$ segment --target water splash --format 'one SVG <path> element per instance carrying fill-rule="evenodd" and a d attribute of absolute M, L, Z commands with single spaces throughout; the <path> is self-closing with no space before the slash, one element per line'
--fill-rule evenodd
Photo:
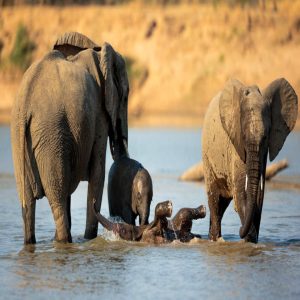
<path fill-rule="evenodd" d="M 119 235 L 112 231 L 108 230 L 104 228 L 103 229 L 102 238 L 103 238 L 108 241 L 118 241 L 122 240 Z M 107 219 L 111 222 L 114 223 L 124 223 L 124 221 L 121 217 L 117 216 L 111 216 Z"/>
<path fill-rule="evenodd" d="M 109 216 L 108 220 L 114 223 L 124 223 L 124 220 L 119 216 Z"/>

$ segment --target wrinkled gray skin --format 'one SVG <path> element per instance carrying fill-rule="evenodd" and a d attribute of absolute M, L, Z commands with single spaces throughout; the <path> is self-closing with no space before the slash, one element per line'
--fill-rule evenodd
<path fill-rule="evenodd" d="M 153 194 L 152 181 L 149 173 L 140 163 L 135 160 L 123 156 L 113 163 L 109 172 L 108 183 L 108 199 L 110 216 L 120 216 L 126 223 L 134 225 L 136 217 L 139 216 L 139 224 L 144 225 L 148 224 L 149 212 Z"/>
<path fill-rule="evenodd" d="M 100 211 L 105 173 L 105 160 L 107 140 L 109 135 L 112 155 L 126 151 L 128 135 L 127 118 L 127 103 L 129 88 L 124 59 L 109 44 L 105 43 L 100 47 L 83 35 L 76 33 L 67 33 L 58 39 L 54 47 L 42 60 L 32 65 L 25 73 L 13 108 L 11 125 L 12 147 L 15 173 L 19 197 L 21 201 L 24 226 L 24 244 L 31 244 L 36 242 L 35 233 L 35 214 L 36 200 L 46 196 L 51 207 L 56 227 L 56 241 L 71 242 L 71 220 L 70 205 L 71 195 L 77 187 L 80 181 L 88 181 L 87 212 L 86 221 L 85 238 L 91 239 L 97 236 L 98 223 L 93 211 L 93 199 L 96 199 L 96 209 Z"/>
<path fill-rule="evenodd" d="M 235 208 L 239 215 L 242 225 L 240 229 L 240 237 L 246 241 L 257 242 L 258 240 L 264 193 L 266 164 L 268 151 L 271 162 L 275 158 L 282 147 L 287 136 L 294 126 L 297 118 L 298 104 L 297 95 L 291 86 L 284 78 L 273 81 L 262 93 L 257 86 L 246 87 L 237 80 L 232 80 L 227 83 L 223 91 L 218 94 L 210 103 L 204 122 L 202 140 L 202 151 L 204 166 L 204 172 L 210 212 L 210 223 L 209 236 L 211 240 L 216 240 L 221 237 L 221 220 L 226 209 L 233 197 L 235 204 Z"/>

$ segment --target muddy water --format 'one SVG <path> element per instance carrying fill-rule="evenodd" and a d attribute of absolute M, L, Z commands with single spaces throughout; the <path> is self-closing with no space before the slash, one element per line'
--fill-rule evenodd
<path fill-rule="evenodd" d="M 120 241 L 108 235 L 99 227 L 99 237 L 91 241 L 84 241 L 83 236 L 85 223 L 86 195 L 87 183 L 82 183 L 72 197 L 72 232 L 74 243 L 70 245 L 58 245 L 53 242 L 54 225 L 47 199 L 37 201 L 36 234 L 38 243 L 35 247 L 23 248 L 23 238 L 21 214 L 13 174 L 10 150 L 9 129 L 4 127 L 0 129 L 0 298 L 5 299 L 69 299 L 202 299 L 206 296 L 210 299 L 283 299 L 300 299 L 300 192 L 296 190 L 278 190 L 267 188 L 262 218 L 259 245 L 245 244 L 239 240 L 238 232 L 240 224 L 232 205 L 226 210 L 222 229 L 226 243 L 212 243 L 207 240 L 208 218 L 194 221 L 193 231 L 203 235 L 203 239 L 189 244 L 172 243 L 168 245 L 156 246 Z M 201 159 L 200 148 L 200 130 L 170 130 L 130 129 L 129 144 L 131 156 L 142 162 L 152 175 L 154 187 L 154 198 L 151 211 L 157 202 L 169 199 L 173 201 L 175 211 L 182 207 L 194 207 L 207 203 L 203 184 L 178 182 L 177 178 L 183 170 Z M 293 133 L 288 139 L 278 159 L 287 157 L 292 167 L 281 173 L 282 178 L 299 178 L 300 172 L 300 133 Z M 108 215 L 107 195 L 105 186 L 101 213 Z M 107 166 L 111 165 L 111 159 L 108 155 Z"/>

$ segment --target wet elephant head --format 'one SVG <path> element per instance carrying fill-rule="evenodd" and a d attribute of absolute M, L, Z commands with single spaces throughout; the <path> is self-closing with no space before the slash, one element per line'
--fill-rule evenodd
<path fill-rule="evenodd" d="M 135 214 L 139 216 L 139 225 L 147 225 L 149 217 L 150 207 L 153 195 L 153 189 L 151 177 L 147 170 L 141 167 L 136 174 L 133 181 L 132 190 L 132 210 Z"/>
<path fill-rule="evenodd" d="M 181 208 L 173 218 L 171 222 L 174 230 L 179 232 L 183 234 L 190 233 L 191 231 L 192 225 L 192 221 L 195 220 L 202 218 L 205 218 L 206 214 L 206 206 L 202 205 L 196 208 Z"/>
<path fill-rule="evenodd" d="M 238 211 L 241 219 L 242 225 L 240 229 L 240 237 L 250 241 L 257 242 L 259 231 L 264 192 L 265 174 L 268 153 L 271 161 L 275 158 L 282 147 L 287 136 L 294 126 L 296 121 L 298 109 L 297 96 L 291 85 L 283 78 L 273 81 L 262 93 L 256 85 L 248 87 L 236 80 L 230 80 L 227 84 L 221 95 L 219 105 L 221 122 L 233 145 L 240 158 L 245 163 L 245 179 L 243 183 L 245 192 L 244 203 L 238 203 Z"/>

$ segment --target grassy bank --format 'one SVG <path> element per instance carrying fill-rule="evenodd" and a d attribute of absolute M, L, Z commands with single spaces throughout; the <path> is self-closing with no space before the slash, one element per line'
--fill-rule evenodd
<path fill-rule="evenodd" d="M 229 6 L 225 4 L 210 4 L 184 4 L 163 6 L 132 3 L 116 6 L 68 6 L 64 7 L 30 6 L 0 8 L 0 66 L 0 122 L 9 122 L 9 113 L 23 69 L 10 62 L 20 25 L 27 29 L 28 36 L 27 42 L 31 45 L 29 60 L 39 59 L 50 49 L 57 36 L 66 31 L 80 31 L 99 43 L 107 40 L 121 53 L 125 56 L 128 63 L 131 82 L 131 92 L 129 106 L 129 119 L 132 126 L 201 126 L 208 103 L 230 77 L 234 77 L 249 85 L 256 84 L 262 88 L 277 77 L 286 77 L 295 88 L 296 92 L 300 96 L 300 61 L 298 57 L 300 49 L 300 1 L 277 0 L 277 11 L 269 0 L 265 9 L 261 6 Z"/>

